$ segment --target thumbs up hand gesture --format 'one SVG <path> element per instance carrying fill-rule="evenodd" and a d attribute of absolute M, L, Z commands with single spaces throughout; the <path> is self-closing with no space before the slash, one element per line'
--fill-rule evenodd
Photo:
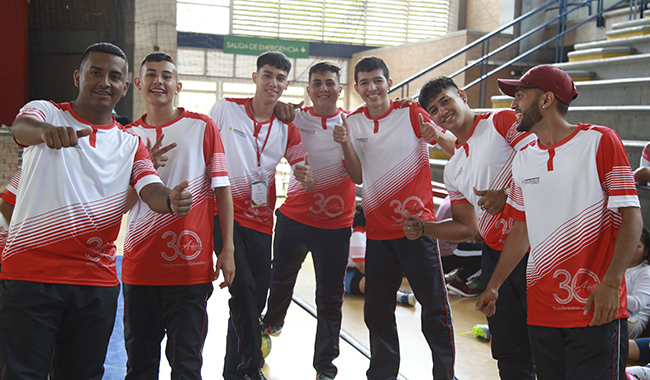
<path fill-rule="evenodd" d="M 304 190 L 311 191 L 315 188 L 316 179 L 311 169 L 311 165 L 308 156 L 308 153 L 305 154 L 304 164 L 296 164 L 294 167 L 294 176 L 297 181 L 301 182 Z"/>

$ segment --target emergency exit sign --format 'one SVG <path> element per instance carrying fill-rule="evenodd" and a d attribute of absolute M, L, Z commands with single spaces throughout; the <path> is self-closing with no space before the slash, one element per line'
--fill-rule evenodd
<path fill-rule="evenodd" d="M 224 53 L 251 55 L 257 56 L 264 52 L 271 50 L 279 51 L 291 58 L 309 58 L 309 43 L 302 41 L 296 41 L 272 39 L 256 38 L 233 36 L 224 36 L 224 43 L 223 47 Z"/>

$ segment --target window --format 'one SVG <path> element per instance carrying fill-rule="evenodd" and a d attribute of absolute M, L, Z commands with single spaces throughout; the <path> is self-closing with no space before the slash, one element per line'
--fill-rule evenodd
<path fill-rule="evenodd" d="M 232 34 L 272 38 L 305 40 L 372 45 L 394 45 L 446 34 L 448 29 L 449 1 L 377 0 L 353 1 L 309 0 L 233 0 L 232 21 Z"/>
<path fill-rule="evenodd" d="M 177 0 L 177 30 L 187 32 L 263 37 L 270 38 L 377 46 L 395 45 L 447 34 L 449 25 L 450 0 L 239 0 Z"/>
<path fill-rule="evenodd" d="M 215 34 L 230 34 L 230 0 L 177 0 L 177 31 L 193 32 Z"/>

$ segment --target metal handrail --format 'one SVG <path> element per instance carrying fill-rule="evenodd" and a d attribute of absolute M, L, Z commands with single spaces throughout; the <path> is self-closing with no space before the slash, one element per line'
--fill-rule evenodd
<path fill-rule="evenodd" d="M 462 88 L 465 90 L 479 83 L 479 107 L 485 107 L 487 95 L 487 86 L 485 82 L 488 78 L 504 68 L 528 56 L 554 41 L 559 40 L 556 47 L 555 58 L 556 63 L 561 61 L 563 54 L 563 46 L 564 36 L 570 32 L 590 21 L 596 19 L 599 28 L 603 25 L 603 14 L 625 2 L 627 0 L 621 0 L 603 10 L 603 0 L 587 0 L 580 2 L 568 2 L 568 0 L 552 0 L 533 10 L 532 10 L 501 27 L 487 34 L 446 57 L 393 86 L 389 93 L 402 89 L 402 97 L 408 96 L 409 83 L 415 80 L 475 47 L 481 44 L 482 49 L 480 58 L 453 73 L 449 77 L 454 77 L 480 64 L 480 77 Z M 489 72 L 488 59 L 546 27 L 556 21 L 558 22 L 558 35 L 543 42 Z M 546 9 L 557 3 L 558 16 L 532 29 L 491 52 L 489 50 L 489 42 L 491 38 L 516 25 L 520 24 L 525 20 Z M 570 29 L 566 29 L 567 15 L 584 6 L 589 6 L 589 17 Z M 631 0 L 630 5 L 630 20 L 633 7 L 635 16 L 640 7 L 641 16 L 649 0 Z M 597 12 L 592 15 L 592 1 L 597 1 Z"/>
<path fill-rule="evenodd" d="M 558 35 L 550 39 L 541 43 L 516 57 L 501 65 L 495 69 L 483 76 L 483 75 L 467 85 L 462 88 L 465 90 L 473 86 L 481 81 L 486 79 L 493 75 L 504 68 L 509 66 L 514 63 L 529 55 L 543 47 L 560 38 L 562 36 Z M 572 27 L 564 31 L 563 35 L 568 33 L 574 30 L 588 22 L 599 16 L 598 14 L 595 14 Z M 616 7 L 627 0 L 621 0 L 613 5 L 602 11 L 602 13 L 606 12 Z"/>
<path fill-rule="evenodd" d="M 503 31 L 515 25 L 554 4 L 565 0 L 552 0 L 547 3 L 534 10 L 531 11 L 523 15 L 503 26 L 489 33 L 470 44 L 426 68 L 399 83 L 391 88 L 390 92 L 393 92 L 399 89 L 416 79 L 456 57 L 475 47 L 494 36 L 499 34 Z"/>

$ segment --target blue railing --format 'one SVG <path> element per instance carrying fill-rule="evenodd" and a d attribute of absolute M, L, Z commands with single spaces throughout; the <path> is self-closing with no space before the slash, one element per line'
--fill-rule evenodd
<path fill-rule="evenodd" d="M 570 32 L 590 21 L 596 19 L 597 26 L 602 27 L 604 23 L 602 14 L 619 6 L 627 0 L 621 0 L 604 9 L 603 0 L 590 0 L 575 2 L 570 2 L 566 0 L 551 0 L 541 6 L 519 17 L 505 25 L 489 33 L 439 61 L 392 87 L 390 93 L 401 90 L 401 97 L 410 96 L 409 89 L 410 83 L 431 71 L 438 68 L 481 44 L 481 57 L 448 76 L 452 78 L 468 70 L 476 65 L 480 65 L 480 74 L 478 78 L 462 88 L 465 90 L 479 84 L 479 109 L 487 106 L 487 79 L 501 70 L 527 57 L 552 42 L 557 41 L 555 51 L 555 63 L 559 63 L 563 57 L 564 36 Z M 557 35 L 543 42 L 501 65 L 489 72 L 489 58 L 518 43 L 553 23 L 558 23 Z M 500 34 L 509 28 L 514 27 L 542 11 L 548 11 L 552 9 L 558 9 L 558 16 L 551 19 L 490 52 L 490 39 Z M 588 7 L 590 16 L 567 30 L 566 26 L 568 15 L 581 7 Z M 630 0 L 630 18 L 638 13 L 642 16 L 648 0 Z M 597 2 L 597 11 L 593 13 L 592 2 Z"/>

